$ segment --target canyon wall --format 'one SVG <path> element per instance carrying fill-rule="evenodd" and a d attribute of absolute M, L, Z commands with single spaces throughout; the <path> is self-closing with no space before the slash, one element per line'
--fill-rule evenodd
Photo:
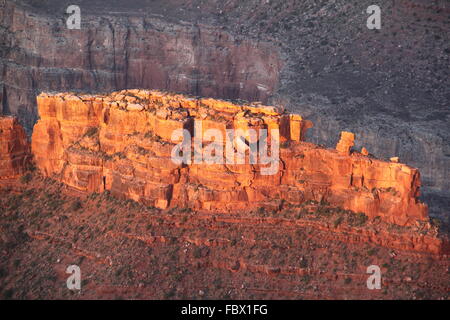
<path fill-rule="evenodd" d="M 0 179 L 12 179 L 21 176 L 29 167 L 31 158 L 30 147 L 27 137 L 23 128 L 19 123 L 16 118 L 10 117 L 0 117 Z"/>
<path fill-rule="evenodd" d="M 352 6 L 345 0 L 327 2 L 282 0 L 183 1 L 179 0 L 150 1 L 136 0 L 132 2 L 89 0 L 78 0 L 82 14 L 82 30 L 68 30 L 65 23 L 67 6 L 72 3 L 68 0 L 0 0 L 0 113 L 17 115 L 29 135 L 38 117 L 35 96 L 43 91 L 107 92 L 128 88 L 153 88 L 221 98 L 238 98 L 274 104 L 282 103 L 289 110 L 303 115 L 317 124 L 309 133 L 309 141 L 331 147 L 338 141 L 336 133 L 345 130 L 358 134 L 357 147 L 366 146 L 369 151 L 384 159 L 398 155 L 402 161 L 420 169 L 426 198 L 432 213 L 446 220 L 450 206 L 450 125 L 449 95 L 448 4 L 444 1 L 408 0 L 396 1 L 388 0 L 383 3 L 383 28 L 379 31 L 366 29 L 366 8 L 373 3 L 369 0 L 362 0 Z"/>
<path fill-rule="evenodd" d="M 420 175 L 418 170 L 401 163 L 381 161 L 367 155 L 366 149 L 360 153 L 352 150 L 354 136 L 350 133 L 342 133 L 337 149 L 327 149 L 304 141 L 305 133 L 313 124 L 300 116 L 286 113 L 278 108 L 255 104 L 238 105 L 227 101 L 197 98 L 147 90 L 128 90 L 105 95 L 48 94 L 44 93 L 37 97 L 40 118 L 33 131 L 32 150 L 37 166 L 45 175 L 55 178 L 76 189 L 91 192 L 109 190 L 114 196 L 131 199 L 160 208 L 185 208 L 222 212 L 258 209 L 278 210 L 287 205 L 300 205 L 309 200 L 328 202 L 338 207 L 364 213 L 371 218 L 379 216 L 385 221 L 402 225 L 410 225 L 420 220 L 428 220 L 427 206 L 419 202 Z M 184 129 L 193 134 L 190 139 L 201 138 L 205 142 L 194 153 L 211 154 L 211 146 L 217 145 L 226 149 L 227 141 L 208 136 L 208 129 L 218 129 L 226 137 L 226 129 L 269 129 L 268 143 L 270 151 L 276 138 L 269 130 L 278 129 L 280 145 L 275 174 L 263 174 L 269 165 L 250 163 L 248 150 L 244 164 L 175 163 L 172 159 L 173 151 L 179 141 L 172 141 L 173 130 Z M 239 139 L 231 139 L 233 149 L 238 149 Z"/>
<path fill-rule="evenodd" d="M 79 30 L 68 30 L 63 19 L 56 19 L 47 13 L 33 14 L 32 10 L 9 1 L 0 3 L 0 35 L 2 43 L 0 54 L 0 93 L 3 112 L 17 115 L 30 131 L 37 119 L 35 96 L 41 91 L 79 90 L 85 92 L 111 91 L 116 89 L 137 88 L 153 88 L 204 96 L 234 99 L 238 98 L 265 102 L 277 87 L 279 70 L 282 66 L 277 48 L 262 41 L 255 42 L 235 36 L 216 28 L 207 25 L 169 22 L 156 15 L 129 14 L 107 17 L 94 15 L 94 11 L 83 10 L 83 28 Z M 65 9 L 56 4 L 64 18 Z"/>

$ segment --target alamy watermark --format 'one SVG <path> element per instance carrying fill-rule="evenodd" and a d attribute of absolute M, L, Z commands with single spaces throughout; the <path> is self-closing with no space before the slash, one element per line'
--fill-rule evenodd
<path fill-rule="evenodd" d="M 67 28 L 71 30 L 81 30 L 81 8 L 77 5 L 71 5 L 66 8 L 66 13 L 70 15 L 66 22 Z M 370 5 L 366 10 L 367 14 L 371 14 L 367 19 L 366 25 L 368 29 L 381 29 L 381 8 L 377 5 Z"/>
<path fill-rule="evenodd" d="M 71 5 L 67 8 L 66 13 L 70 15 L 66 22 L 67 28 L 71 30 L 75 29 L 77 30 L 81 29 L 81 10 L 79 6 L 77 5 Z"/>
<path fill-rule="evenodd" d="M 367 287 L 369 290 L 380 289 L 381 289 L 381 271 L 379 266 L 375 265 L 370 265 L 367 269 L 367 273 L 372 275 L 368 276 L 367 283 Z"/>
<path fill-rule="evenodd" d="M 379 6 L 377 5 L 371 5 L 366 9 L 367 14 L 371 14 L 370 15 L 367 19 L 367 23 L 366 24 L 368 29 L 381 29 L 381 10 Z"/>
<path fill-rule="evenodd" d="M 81 290 L 81 270 L 79 266 L 75 265 L 71 265 L 67 267 L 66 272 L 67 274 L 71 274 L 66 281 L 67 287 L 70 290 Z"/>
<path fill-rule="evenodd" d="M 178 129 L 173 131 L 171 138 L 173 142 L 178 142 L 172 150 L 171 157 L 172 161 L 177 165 L 184 164 L 188 165 L 193 164 L 250 164 L 269 165 L 261 168 L 261 175 L 273 175 L 277 173 L 279 169 L 279 152 L 280 144 L 279 129 L 274 129 L 270 130 L 270 136 L 267 129 L 230 129 L 222 130 L 211 128 L 203 132 L 201 121 L 195 121 L 193 138 L 190 130 L 186 129 Z"/>

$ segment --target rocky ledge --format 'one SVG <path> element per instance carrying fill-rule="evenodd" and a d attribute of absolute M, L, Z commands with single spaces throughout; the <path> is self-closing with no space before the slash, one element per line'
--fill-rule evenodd
<path fill-rule="evenodd" d="M 419 201 L 420 177 L 419 171 L 395 160 L 389 162 L 377 160 L 365 150 L 358 152 L 352 149 L 354 138 L 353 133 L 343 132 L 336 149 L 327 149 L 304 141 L 307 129 L 313 125 L 298 115 L 289 114 L 277 108 L 254 103 L 238 104 L 222 100 L 206 99 L 149 90 L 127 90 L 105 95 L 77 95 L 69 93 L 43 94 L 37 97 L 40 119 L 34 128 L 32 140 L 32 150 L 37 166 L 44 175 L 55 178 L 72 187 L 87 192 L 101 192 L 108 189 L 115 197 L 128 198 L 158 208 L 185 208 L 221 212 L 235 212 L 254 209 L 279 210 L 288 206 L 296 206 L 311 200 L 362 213 L 371 218 L 379 217 L 384 221 L 401 225 L 409 225 L 428 220 L 427 206 Z M 207 130 L 212 128 L 224 132 L 228 129 L 278 129 L 280 142 L 278 169 L 273 175 L 262 175 L 263 164 L 236 164 L 174 163 L 171 158 L 176 142 L 172 141 L 173 130 L 186 129 L 202 136 L 204 143 L 199 151 L 204 154 L 212 143 L 225 143 L 225 141 L 208 141 Z M 201 121 L 201 131 L 195 129 Z"/>

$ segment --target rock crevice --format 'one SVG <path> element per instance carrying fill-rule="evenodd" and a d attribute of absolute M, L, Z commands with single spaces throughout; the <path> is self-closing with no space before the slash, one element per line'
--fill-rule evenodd
<path fill-rule="evenodd" d="M 29 168 L 31 161 L 30 145 L 27 139 L 27 137 L 23 128 L 19 123 L 15 117 L 0 117 L 0 179 L 13 179 L 22 175 Z"/>

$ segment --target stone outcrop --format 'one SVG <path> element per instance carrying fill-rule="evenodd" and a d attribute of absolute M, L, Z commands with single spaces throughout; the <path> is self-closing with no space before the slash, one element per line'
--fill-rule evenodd
<path fill-rule="evenodd" d="M 448 1 L 430 6 L 430 1 L 418 0 L 421 6 L 411 6 L 412 0 L 392 1 L 383 4 L 383 15 L 393 31 L 412 25 L 408 32 L 376 33 L 370 31 L 362 32 L 350 17 L 361 16 L 360 6 L 349 7 L 346 0 L 331 1 L 325 8 L 322 2 L 273 0 L 269 1 L 203 1 L 200 6 L 186 3 L 180 6 L 180 0 L 152 1 L 119 1 L 79 0 L 82 11 L 83 30 L 68 30 L 66 24 L 68 1 L 0 0 L 0 36 L 4 50 L 0 50 L 0 109 L 3 113 L 17 115 L 29 134 L 37 119 L 36 95 L 43 91 L 109 92 L 133 87 L 154 88 L 217 98 L 238 98 L 266 103 L 283 103 L 290 111 L 300 113 L 316 124 L 309 137 L 316 143 L 334 147 L 337 132 L 345 129 L 358 135 L 356 149 L 364 146 L 383 160 L 398 155 L 402 161 L 420 169 L 425 196 L 434 213 L 446 219 L 450 202 L 450 141 L 448 97 L 447 90 L 450 84 L 449 70 L 447 30 Z M 382 50 L 373 50 L 381 44 L 388 46 Z"/>
<path fill-rule="evenodd" d="M 341 132 L 341 136 L 336 148 L 337 151 L 344 154 L 349 155 L 351 151 L 351 149 L 354 145 L 355 136 L 352 132 Z"/>
<path fill-rule="evenodd" d="M 29 167 L 31 158 L 30 146 L 24 130 L 15 117 L 0 117 L 0 179 L 5 179 L 16 178 L 22 175 Z"/>
<path fill-rule="evenodd" d="M 326 149 L 304 141 L 305 131 L 313 125 L 299 116 L 287 114 L 274 108 L 257 104 L 238 105 L 227 101 L 197 98 L 154 91 L 138 90 L 127 90 L 106 95 L 42 94 L 37 98 L 40 118 L 33 131 L 32 148 L 37 167 L 46 175 L 56 178 L 74 188 L 89 192 L 101 192 L 108 189 L 115 196 L 133 199 L 149 205 L 165 209 L 171 207 L 230 212 L 263 208 L 275 211 L 286 205 L 299 205 L 309 200 L 328 202 L 338 207 L 363 213 L 372 218 L 378 216 L 385 221 L 403 225 L 409 225 L 428 218 L 427 206 L 419 202 L 420 176 L 419 171 L 404 164 L 381 161 L 357 152 L 340 152 L 334 149 Z M 202 136 L 211 128 L 224 132 L 228 129 L 278 129 L 281 143 L 277 165 L 279 170 L 273 175 L 262 175 L 264 164 L 207 164 L 202 163 L 176 164 L 170 159 L 177 142 L 171 140 L 175 129 L 185 129 L 199 136 L 198 123 L 202 125 Z M 224 144 L 226 141 L 210 141 L 204 136 L 203 154 L 213 143 Z"/>

